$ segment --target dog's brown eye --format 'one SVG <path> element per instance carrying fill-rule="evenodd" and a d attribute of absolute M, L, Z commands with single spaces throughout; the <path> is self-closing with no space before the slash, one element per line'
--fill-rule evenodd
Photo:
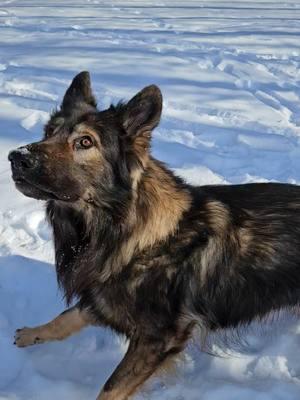
<path fill-rule="evenodd" d="M 91 138 L 89 136 L 85 136 L 78 139 L 75 141 L 75 145 L 76 149 L 88 149 L 92 147 L 93 146 L 93 142 Z"/>

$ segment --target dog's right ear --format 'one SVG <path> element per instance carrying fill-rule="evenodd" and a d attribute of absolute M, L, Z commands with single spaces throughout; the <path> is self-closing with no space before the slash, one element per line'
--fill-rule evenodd
<path fill-rule="evenodd" d="M 84 71 L 75 76 L 70 86 L 67 90 L 64 97 L 61 107 L 62 111 L 69 113 L 78 103 L 84 103 L 93 107 L 97 106 L 95 98 L 92 92 L 90 77 L 89 72 Z"/>

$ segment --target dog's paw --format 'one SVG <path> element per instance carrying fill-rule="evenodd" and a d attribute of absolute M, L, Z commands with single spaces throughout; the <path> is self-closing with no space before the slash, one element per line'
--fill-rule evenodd
<path fill-rule="evenodd" d="M 42 338 L 40 337 L 38 329 L 24 327 L 24 328 L 16 330 L 15 337 L 14 336 L 15 341 L 14 344 L 18 347 L 25 347 L 37 344 L 40 344 L 44 342 Z"/>

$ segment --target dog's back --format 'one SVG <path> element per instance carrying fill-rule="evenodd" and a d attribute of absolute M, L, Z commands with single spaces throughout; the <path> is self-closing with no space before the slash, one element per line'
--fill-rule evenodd
<path fill-rule="evenodd" d="M 242 324 L 251 322 L 254 318 L 260 318 L 272 311 L 299 304 L 300 298 L 300 187 L 293 185 L 270 183 L 257 184 L 201 187 L 195 197 L 202 198 L 204 192 L 207 199 L 205 213 L 210 230 L 210 235 L 206 248 L 199 251 L 199 262 L 194 262 L 194 268 L 195 274 L 200 273 L 200 279 L 192 279 L 192 287 L 191 304 L 199 315 L 205 315 L 209 327 L 216 328 L 232 327 Z"/>

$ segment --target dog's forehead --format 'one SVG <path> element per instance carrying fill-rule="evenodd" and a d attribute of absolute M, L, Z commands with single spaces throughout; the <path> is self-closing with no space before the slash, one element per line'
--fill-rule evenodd
<path fill-rule="evenodd" d="M 62 109 L 58 110 L 52 114 L 48 122 L 45 127 L 45 138 L 59 137 L 66 139 L 75 132 L 79 133 L 92 131 L 94 135 L 102 136 L 112 136 L 120 130 L 120 122 L 116 108 L 111 106 L 110 108 L 100 111 L 92 107 L 79 107 L 79 109 L 74 108 L 72 113 L 67 113 Z"/>
<path fill-rule="evenodd" d="M 65 118 L 61 116 L 57 117 L 52 117 L 50 120 L 52 126 L 54 130 L 54 133 L 62 128 L 65 124 Z"/>
<path fill-rule="evenodd" d="M 46 138 L 51 138 L 59 136 L 67 136 L 70 130 L 70 127 L 65 118 L 61 116 L 52 116 L 48 122 L 45 126 L 45 132 Z"/>
<path fill-rule="evenodd" d="M 65 114 L 59 111 L 52 115 L 46 127 L 50 127 L 51 132 L 51 136 L 54 135 L 71 133 L 77 126 L 85 124 L 88 125 L 92 120 L 92 115 L 90 111 L 86 113 L 80 112 L 75 112 L 71 114 Z"/>

